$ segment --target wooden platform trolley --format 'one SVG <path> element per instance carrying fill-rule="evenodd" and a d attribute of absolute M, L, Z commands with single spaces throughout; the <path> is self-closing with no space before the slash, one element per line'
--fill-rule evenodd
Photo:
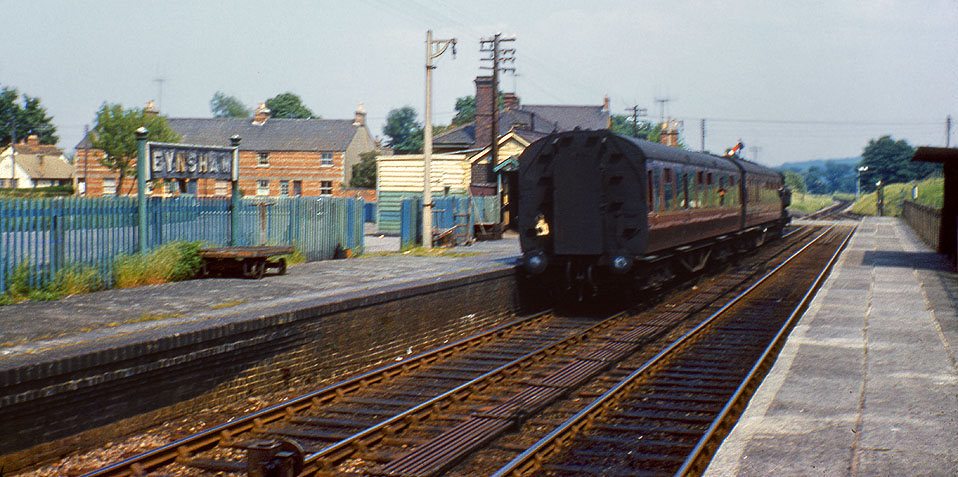
<path fill-rule="evenodd" d="M 215 274 L 241 275 L 247 278 L 259 279 L 263 277 L 268 269 L 277 269 L 277 275 L 285 274 L 287 265 L 285 258 L 281 257 L 274 261 L 268 260 L 272 257 L 294 253 L 294 246 L 251 246 L 249 247 L 222 247 L 201 249 L 200 254 L 204 260 L 204 264 L 201 270 L 201 275 L 206 276 Z"/>

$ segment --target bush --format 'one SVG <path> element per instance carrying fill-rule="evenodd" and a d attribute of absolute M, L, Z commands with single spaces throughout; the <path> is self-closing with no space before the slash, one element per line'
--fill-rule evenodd
<path fill-rule="evenodd" d="M 202 243 L 196 242 L 174 241 L 160 246 L 148 254 L 122 255 L 116 262 L 114 268 L 114 276 L 116 287 L 122 288 L 184 280 L 194 277 L 203 266 L 203 259 L 199 254 Z"/>
<path fill-rule="evenodd" d="M 10 276 L 5 294 L 0 297 L 0 305 L 14 304 L 26 300 L 34 300 L 38 301 L 53 300 L 80 293 L 86 293 L 103 288 L 103 281 L 96 267 L 79 264 L 71 264 L 57 271 L 52 280 L 46 286 L 39 288 L 30 285 L 30 265 L 28 260 L 20 263 Z"/>

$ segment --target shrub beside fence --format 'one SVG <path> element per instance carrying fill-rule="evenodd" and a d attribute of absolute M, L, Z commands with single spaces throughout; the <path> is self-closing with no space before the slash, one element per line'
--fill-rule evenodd
<path fill-rule="evenodd" d="M 901 214 L 904 219 L 922 240 L 934 250 L 938 250 L 941 218 L 941 209 L 932 207 L 908 200 L 903 200 L 902 205 Z"/>
<path fill-rule="evenodd" d="M 20 268 L 27 267 L 30 287 L 40 287 L 50 282 L 58 270 L 79 264 L 96 267 L 105 283 L 112 284 L 113 264 L 118 256 L 138 252 L 138 212 L 135 198 L 108 198 L 0 199 L 0 292 L 6 291 L 12 274 Z M 361 199 L 302 197 L 271 197 L 267 198 L 245 198 L 241 201 L 239 246 L 257 245 L 261 243 L 295 246 L 309 261 L 333 258 L 337 248 L 352 249 L 356 255 L 363 250 L 363 203 Z M 175 240 L 202 241 L 211 246 L 228 246 L 231 234 L 230 203 L 229 198 L 200 198 L 183 196 L 172 198 L 150 198 L 148 219 L 150 249 Z"/>

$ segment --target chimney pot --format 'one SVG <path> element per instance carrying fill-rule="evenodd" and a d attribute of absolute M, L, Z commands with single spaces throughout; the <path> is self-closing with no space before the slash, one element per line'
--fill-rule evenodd
<path fill-rule="evenodd" d="M 366 122 L 366 112 L 363 103 L 360 103 L 355 113 L 355 117 L 353 125 L 358 127 L 365 126 Z"/>
<path fill-rule="evenodd" d="M 38 135 L 34 134 L 29 134 L 26 140 L 26 144 L 28 145 L 32 145 L 34 146 L 39 145 L 39 139 Z"/>

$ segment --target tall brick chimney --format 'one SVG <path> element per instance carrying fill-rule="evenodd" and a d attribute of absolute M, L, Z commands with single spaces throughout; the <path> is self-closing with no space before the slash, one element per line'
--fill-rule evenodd
<path fill-rule="evenodd" d="M 266 107 L 266 103 L 260 103 L 254 112 L 254 117 L 252 123 L 254 125 L 263 125 L 270 117 L 270 110 Z"/>
<path fill-rule="evenodd" d="M 358 126 L 360 127 L 366 125 L 366 112 L 362 103 L 361 102 L 355 112 L 355 118 L 352 126 Z"/>
<path fill-rule="evenodd" d="M 519 97 L 514 93 L 503 93 L 503 109 L 511 109 L 515 110 L 519 109 Z"/>
<path fill-rule="evenodd" d="M 480 76 L 475 79 L 476 89 L 475 104 L 476 102 L 475 127 L 475 141 L 473 147 L 478 148 L 486 147 L 491 144 L 492 124 L 493 116 L 492 101 L 494 96 L 493 87 L 493 78 L 490 76 Z"/>

